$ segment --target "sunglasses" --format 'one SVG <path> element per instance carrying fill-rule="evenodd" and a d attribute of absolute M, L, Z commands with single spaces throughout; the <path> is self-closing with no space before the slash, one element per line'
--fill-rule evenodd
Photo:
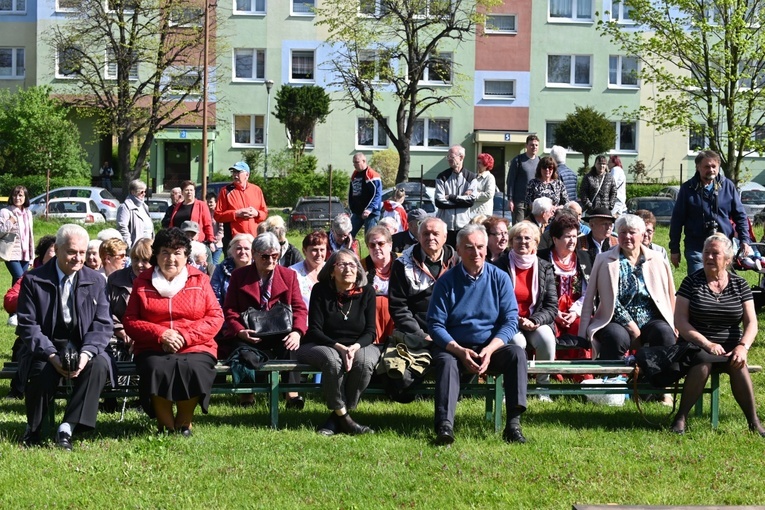
<path fill-rule="evenodd" d="M 275 253 L 273 254 L 260 254 L 260 258 L 264 261 L 277 260 L 281 257 L 279 253 Z"/>
<path fill-rule="evenodd" d="M 341 269 L 341 270 L 350 269 L 354 270 L 358 269 L 356 263 L 352 262 L 340 262 L 342 263 L 337 263 L 336 262 L 335 267 Z"/>
<path fill-rule="evenodd" d="M 378 242 L 370 242 L 368 245 L 369 248 L 383 247 L 384 246 L 387 244 L 387 241 L 382 241 Z"/>

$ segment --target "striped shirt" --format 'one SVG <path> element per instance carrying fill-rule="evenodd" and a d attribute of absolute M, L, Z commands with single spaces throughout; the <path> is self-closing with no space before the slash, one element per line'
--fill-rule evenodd
<path fill-rule="evenodd" d="M 747 281 L 733 273 L 729 273 L 729 283 L 719 295 L 712 292 L 707 283 L 703 268 L 685 278 L 677 292 L 677 296 L 689 299 L 689 321 L 692 326 L 709 341 L 722 344 L 734 344 L 740 341 L 742 334 L 740 325 L 743 317 L 743 303 L 753 299 L 752 293 Z"/>

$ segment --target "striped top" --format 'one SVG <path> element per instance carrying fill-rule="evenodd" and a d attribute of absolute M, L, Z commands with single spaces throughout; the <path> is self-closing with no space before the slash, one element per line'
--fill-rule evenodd
<path fill-rule="evenodd" d="M 747 282 L 737 275 L 729 272 L 729 283 L 719 295 L 715 294 L 708 286 L 703 269 L 685 278 L 677 292 L 677 297 L 683 297 L 689 300 L 689 322 L 695 329 L 711 342 L 723 344 L 737 344 L 740 340 L 743 333 L 740 326 L 743 316 L 743 303 L 753 299 L 752 293 Z"/>

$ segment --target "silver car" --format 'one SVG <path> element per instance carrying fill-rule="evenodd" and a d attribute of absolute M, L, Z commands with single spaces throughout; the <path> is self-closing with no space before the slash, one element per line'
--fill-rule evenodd
<path fill-rule="evenodd" d="M 80 223 L 89 224 L 105 223 L 104 217 L 99 210 L 97 205 L 94 201 L 87 198 L 72 197 L 70 198 L 57 198 L 49 200 L 48 209 L 48 214 L 49 218 L 56 218 L 66 220 L 73 220 Z"/>
<path fill-rule="evenodd" d="M 117 210 L 120 205 L 119 200 L 110 192 L 104 188 L 98 187 L 64 187 L 54 189 L 49 192 L 50 199 L 61 198 L 74 198 L 72 197 L 86 198 L 92 200 L 96 203 L 99 210 L 107 221 L 116 221 Z M 37 216 L 44 215 L 46 195 L 42 194 L 30 200 L 30 209 L 33 215 Z"/>

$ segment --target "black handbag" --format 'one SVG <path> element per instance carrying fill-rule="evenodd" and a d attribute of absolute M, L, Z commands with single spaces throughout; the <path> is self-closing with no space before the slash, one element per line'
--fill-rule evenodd
<path fill-rule="evenodd" d="M 241 319 L 243 324 L 246 328 L 254 331 L 258 337 L 263 338 L 283 337 L 289 334 L 293 328 L 293 316 L 291 306 L 281 302 L 277 302 L 268 310 L 262 310 L 251 307 L 241 313 Z"/>

